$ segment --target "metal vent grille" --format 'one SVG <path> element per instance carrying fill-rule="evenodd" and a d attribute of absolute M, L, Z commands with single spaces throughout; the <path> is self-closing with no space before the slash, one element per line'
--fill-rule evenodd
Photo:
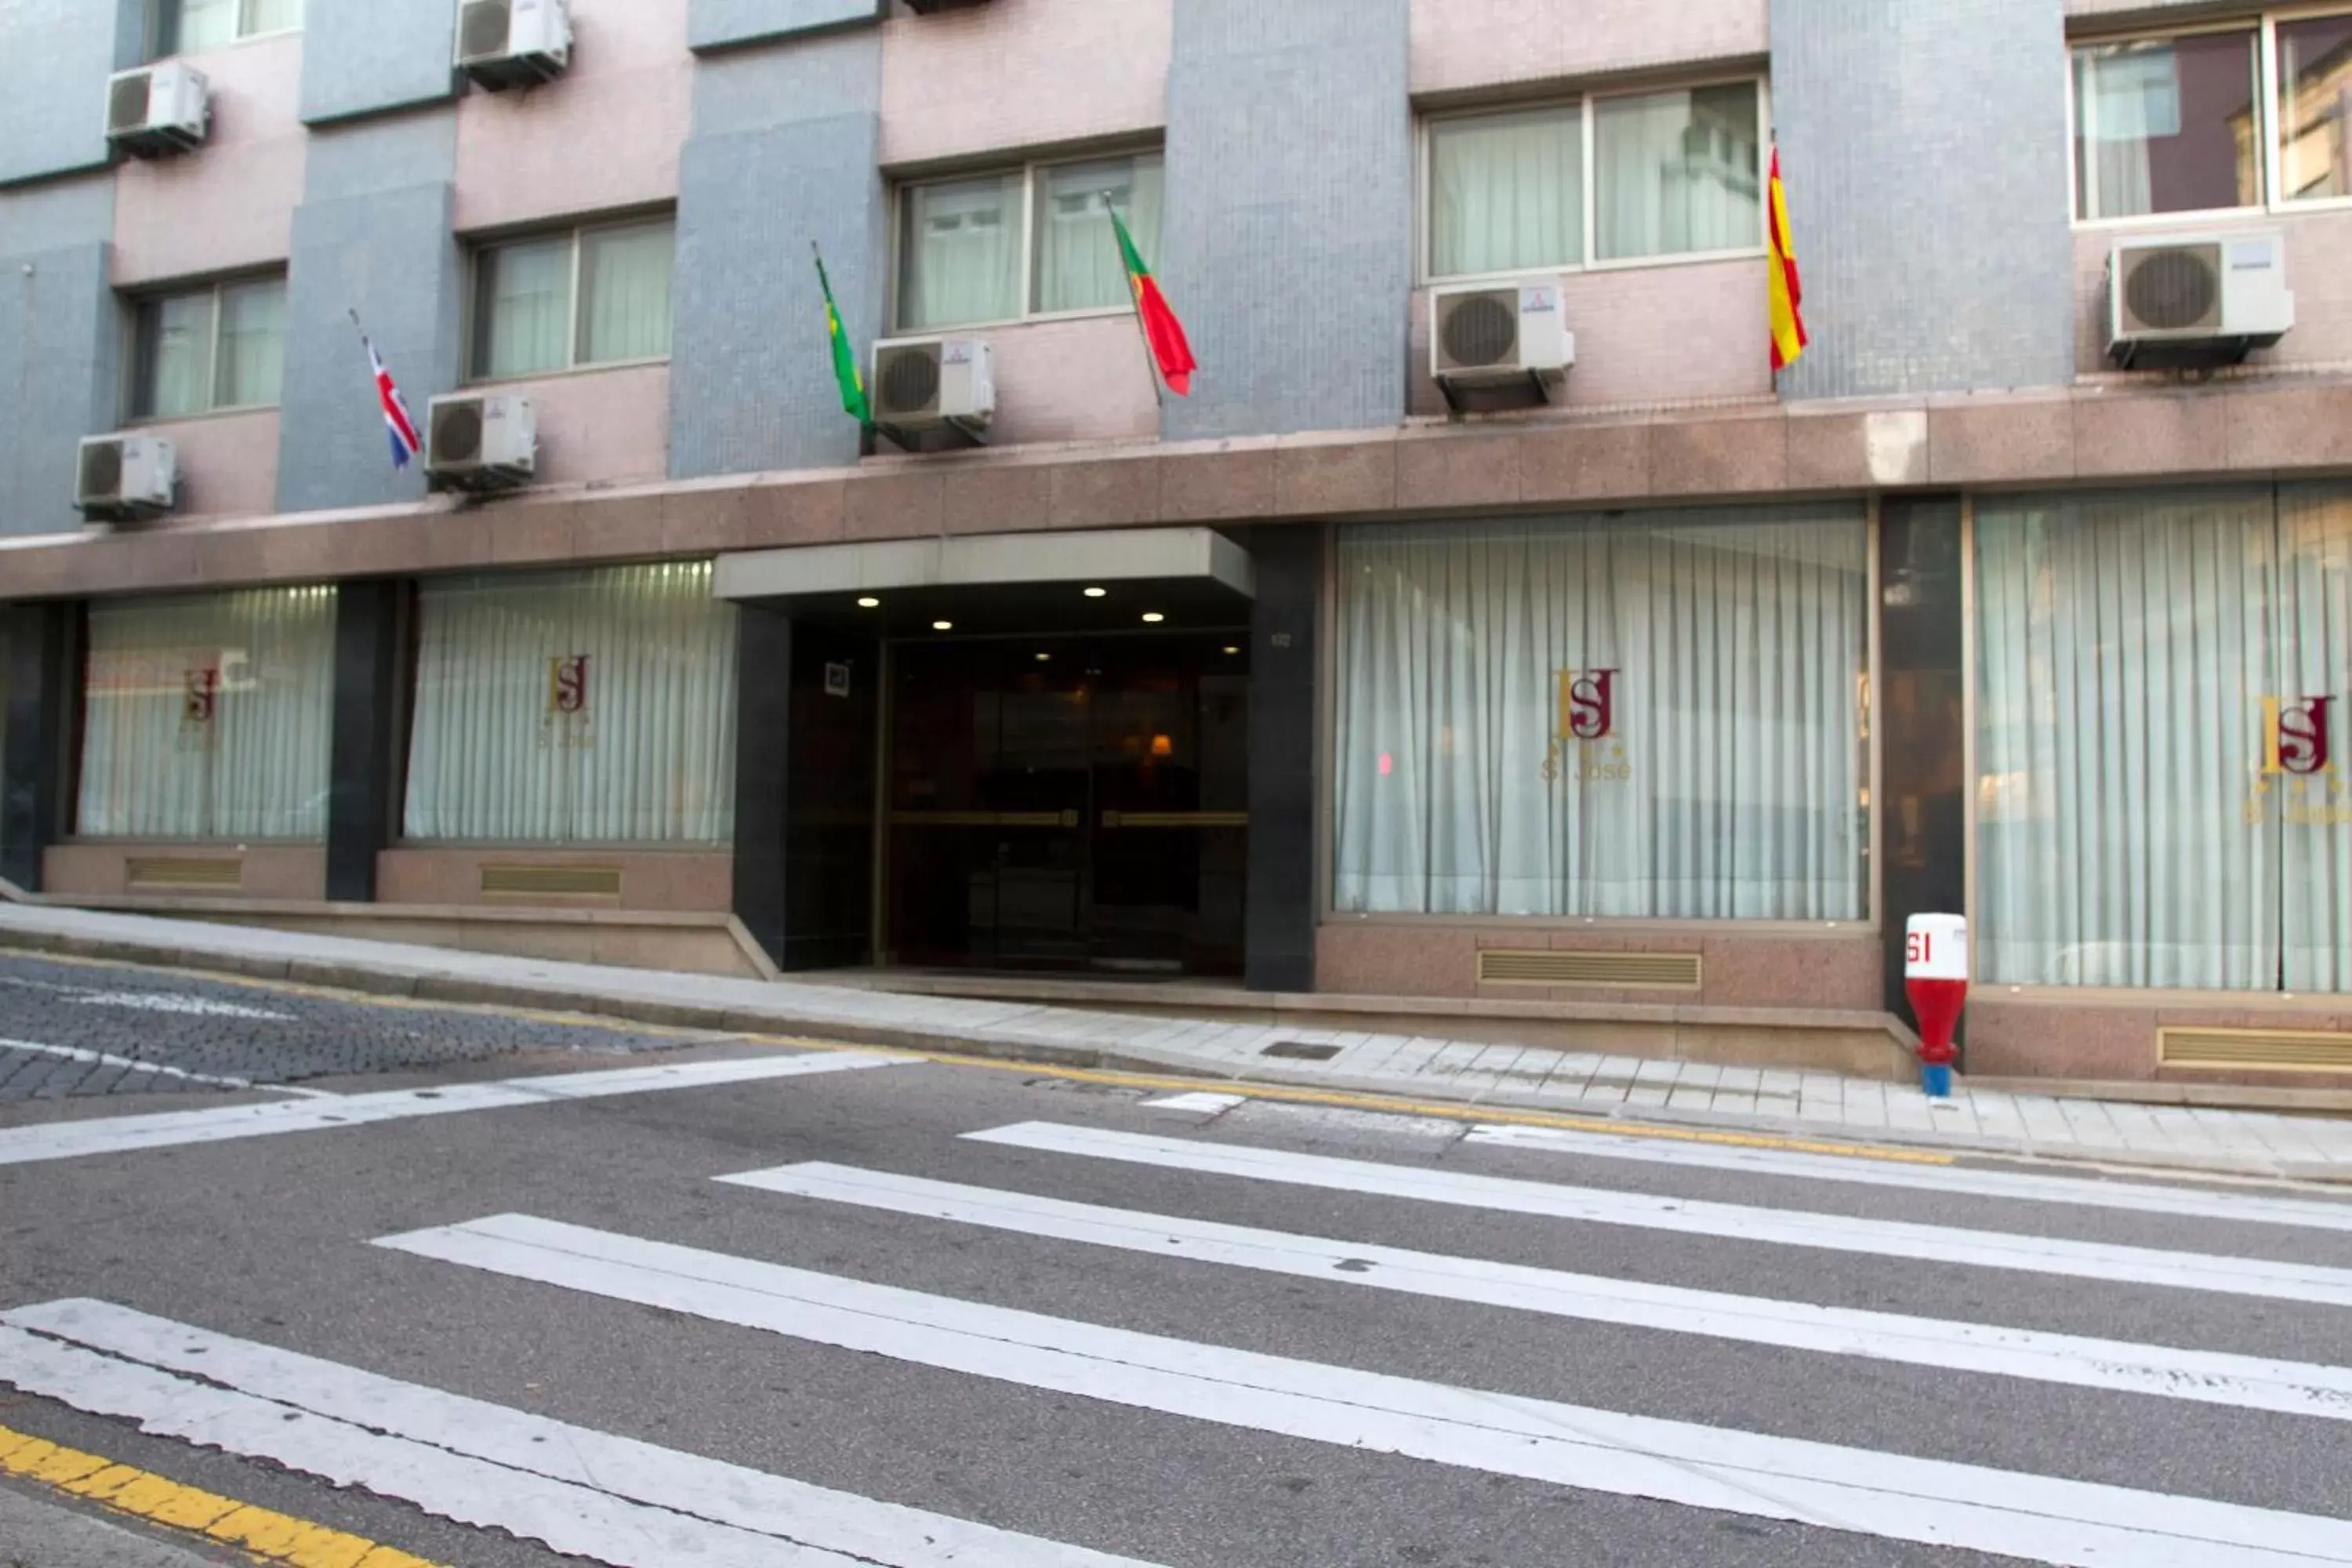
<path fill-rule="evenodd" d="M 460 58 L 465 60 L 499 57 L 507 53 L 510 29 L 509 0 L 470 0 L 461 7 L 459 21 Z"/>
<path fill-rule="evenodd" d="M 111 83 L 109 95 L 108 128 L 110 132 L 135 131 L 146 126 L 149 120 L 151 78 L 147 72 L 119 77 Z"/>
<path fill-rule="evenodd" d="M 444 402 L 433 407 L 429 437 L 429 458 L 436 467 L 478 462 L 482 454 L 483 425 L 481 404 L 474 399 Z"/>
<path fill-rule="evenodd" d="M 119 440 L 89 443 L 81 447 L 79 457 L 79 497 L 85 501 L 109 500 L 118 497 L 121 489 L 122 469 L 122 447 Z"/>
<path fill-rule="evenodd" d="M 132 858 L 126 860 L 126 885 L 132 889 L 236 889 L 242 885 L 242 861 L 236 858 L 205 858 L 178 857 Z"/>
<path fill-rule="evenodd" d="M 2159 331 L 2216 331 L 2220 326 L 2221 253 L 2219 244 L 2158 247 L 2125 253 L 2122 287 L 2126 330 Z"/>
<path fill-rule="evenodd" d="M 2352 1072 L 2352 1033 L 2309 1031 L 2181 1027 L 2158 1029 L 2158 1055 L 2161 1065 L 2179 1068 Z"/>
<path fill-rule="evenodd" d="M 1518 349 L 1519 301 L 1517 289 L 1462 295 L 1446 300 L 1441 307 L 1439 327 L 1442 369 L 1479 369 L 1510 365 L 1517 361 Z"/>
<path fill-rule="evenodd" d="M 1524 950 L 1486 949 L 1477 954 L 1477 980 L 1482 984 L 1674 989 L 1697 989 L 1701 977 L 1701 957 L 1698 953 L 1619 952 L 1593 950 Z"/>
<path fill-rule="evenodd" d="M 877 375 L 879 412 L 890 415 L 928 414 L 937 412 L 940 385 L 940 368 L 937 345 L 919 344 L 884 349 L 878 358 Z"/>
<path fill-rule="evenodd" d="M 479 871 L 479 889 L 485 895 L 618 898 L 621 892 L 622 870 L 616 866 L 492 865 L 484 865 Z"/>

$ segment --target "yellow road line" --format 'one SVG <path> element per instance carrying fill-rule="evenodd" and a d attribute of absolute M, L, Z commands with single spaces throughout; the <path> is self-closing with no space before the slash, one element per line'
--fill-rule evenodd
<path fill-rule="evenodd" d="M 237 1548 L 261 1561 L 302 1568 L 436 1568 L 425 1560 L 371 1541 L 178 1483 L 160 1476 L 0 1426 L 0 1471 L 44 1484 L 59 1492 L 100 1502 L 110 1510 Z"/>
<path fill-rule="evenodd" d="M 560 1026 L 678 1039 L 733 1039 L 796 1048 L 885 1054 L 946 1066 L 1019 1072 L 1031 1076 L 1171 1091 L 1208 1090 L 1246 1098 L 1487 1123 L 1503 1123 L 1658 1140 L 1826 1155 L 1891 1163 L 1948 1166 L 1958 1163 L 1953 1155 L 1910 1149 L 1652 1123 L 1453 1102 L 1419 1101 L 1404 1096 L 1323 1090 L 1237 1080 L 1079 1068 L 950 1052 L 914 1050 L 788 1036 L 641 1024 L 612 1016 L 348 991 L 289 981 L 2 948 L 0 952 L 43 962 L 184 975 L 188 978 L 354 1004 L 419 1010 L 466 1012 Z"/>

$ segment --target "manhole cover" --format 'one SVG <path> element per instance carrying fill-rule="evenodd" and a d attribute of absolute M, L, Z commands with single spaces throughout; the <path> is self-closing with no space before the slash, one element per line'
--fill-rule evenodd
<path fill-rule="evenodd" d="M 1337 1057 L 1341 1047 L 1331 1044 L 1319 1044 L 1292 1041 L 1280 1041 L 1264 1047 L 1261 1052 L 1263 1057 L 1313 1060 L 1328 1060 Z"/>

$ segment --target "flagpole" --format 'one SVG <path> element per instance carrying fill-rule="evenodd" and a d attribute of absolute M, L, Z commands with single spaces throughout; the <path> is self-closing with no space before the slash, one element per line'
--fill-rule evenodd
<path fill-rule="evenodd" d="M 1129 286 L 1131 316 L 1138 330 L 1139 342 L 1144 352 L 1148 376 L 1155 399 L 1155 405 L 1164 415 L 1165 400 L 1157 358 L 1142 317 L 1140 298 L 1127 269 L 1124 250 L 1119 253 L 1121 275 Z M 1107 189 L 1102 195 L 1108 216 L 1114 213 L 1111 193 Z M 1118 245 L 1115 229 L 1112 234 L 1115 249 Z"/>

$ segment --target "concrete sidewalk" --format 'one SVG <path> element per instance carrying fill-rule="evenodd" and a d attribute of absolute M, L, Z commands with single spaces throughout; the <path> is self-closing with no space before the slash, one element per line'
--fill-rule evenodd
<path fill-rule="evenodd" d="M 0 904 L 0 946 L 290 980 L 379 994 L 582 1012 L 657 1025 L 737 1032 L 807 1034 L 846 1042 L 1175 1073 L 1522 1110 L 2116 1163 L 2352 1183 L 2352 1120 L 2047 1096 L 1962 1086 L 1948 1102 L 1930 1102 L 1913 1087 L 1821 1072 L 1728 1067 L 1439 1038 L 1181 1020 L 1034 1005 L 593 966 L 36 905 Z"/>

